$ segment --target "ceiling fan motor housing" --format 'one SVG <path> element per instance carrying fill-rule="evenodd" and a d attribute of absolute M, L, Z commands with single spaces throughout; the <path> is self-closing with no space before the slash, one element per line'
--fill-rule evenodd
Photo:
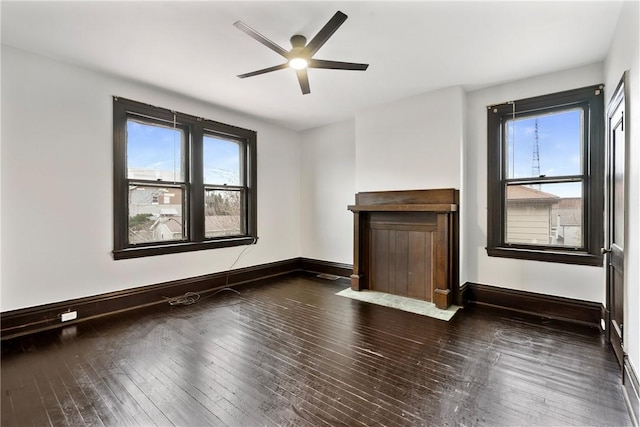
<path fill-rule="evenodd" d="M 307 41 L 306 37 L 305 37 L 301 35 L 293 35 L 290 40 L 291 44 L 294 49 L 297 48 L 304 48 L 306 45 L 306 41 Z"/>

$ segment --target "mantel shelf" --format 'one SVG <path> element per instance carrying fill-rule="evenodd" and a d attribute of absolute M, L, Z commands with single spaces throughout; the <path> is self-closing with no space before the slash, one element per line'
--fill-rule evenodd
<path fill-rule="evenodd" d="M 355 212 L 457 212 L 457 204 L 379 204 L 377 205 L 349 205 L 348 210 Z"/>

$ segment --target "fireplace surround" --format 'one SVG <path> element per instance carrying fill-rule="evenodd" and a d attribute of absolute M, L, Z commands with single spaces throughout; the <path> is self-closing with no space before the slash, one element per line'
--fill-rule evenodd
<path fill-rule="evenodd" d="M 446 309 L 452 304 L 462 305 L 462 297 L 459 290 L 458 270 L 459 266 L 459 190 L 450 188 L 396 191 L 360 192 L 355 195 L 356 204 L 347 206 L 354 215 L 354 259 L 351 287 L 356 291 L 367 289 L 420 299 L 433 302 L 439 309 Z"/>

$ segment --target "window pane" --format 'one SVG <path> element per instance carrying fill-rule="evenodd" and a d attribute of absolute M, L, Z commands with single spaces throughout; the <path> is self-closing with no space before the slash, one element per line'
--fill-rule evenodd
<path fill-rule="evenodd" d="M 507 174 L 506 178 L 524 178 L 528 177 L 582 175 L 582 128 L 583 114 L 582 109 L 572 109 L 559 112 L 534 116 L 513 120 L 507 120 L 505 129 Z"/>
<path fill-rule="evenodd" d="M 127 157 L 128 179 L 179 182 L 184 182 L 183 160 L 183 131 L 179 129 L 141 122 L 130 119 L 127 122 Z"/>
<path fill-rule="evenodd" d="M 561 246 L 577 248 L 582 248 L 584 244 L 582 224 L 583 212 L 582 182 L 562 183 L 523 185 L 507 185 L 506 216 L 506 234 L 505 243 L 520 244 Z"/>
<path fill-rule="evenodd" d="M 204 147 L 203 153 L 204 163 L 204 183 L 214 185 L 242 185 L 240 163 L 241 159 L 240 152 L 240 142 L 204 135 Z"/>
<path fill-rule="evenodd" d="M 183 188 L 177 187 L 160 187 L 135 185 L 131 184 L 129 188 L 128 234 L 129 244 L 134 244 L 172 240 L 181 240 L 185 239 L 183 221 Z"/>
<path fill-rule="evenodd" d="M 244 225 L 244 221 L 241 214 L 243 204 L 241 191 L 209 190 L 205 190 L 205 237 L 210 238 L 214 237 L 243 235 L 246 233 Z"/>

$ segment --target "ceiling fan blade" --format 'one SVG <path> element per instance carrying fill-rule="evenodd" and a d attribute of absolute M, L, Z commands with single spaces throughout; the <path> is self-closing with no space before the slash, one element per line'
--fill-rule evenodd
<path fill-rule="evenodd" d="M 305 49 L 307 50 L 309 57 L 313 56 L 324 44 L 331 36 L 344 22 L 348 16 L 340 11 L 337 11 L 336 13 L 325 25 L 307 45 Z"/>
<path fill-rule="evenodd" d="M 296 70 L 296 72 L 301 89 L 303 94 L 309 94 L 310 92 L 310 88 L 308 78 L 308 74 L 306 69 L 299 69 L 301 70 Z"/>
<path fill-rule="evenodd" d="M 250 27 L 240 21 L 236 21 L 233 25 L 251 37 L 285 58 L 289 59 L 289 52 L 283 48 L 273 42 L 258 32 L 254 30 Z"/>
<path fill-rule="evenodd" d="M 254 76 L 266 73 L 283 69 L 288 67 L 288 63 L 284 63 L 284 64 L 279 65 L 247 73 L 236 76 L 239 78 L 245 78 Z"/>
<path fill-rule="evenodd" d="M 369 64 L 356 63 L 335 61 L 315 59 L 310 59 L 308 67 L 311 68 L 329 69 L 350 70 L 364 71 L 368 68 Z"/>

